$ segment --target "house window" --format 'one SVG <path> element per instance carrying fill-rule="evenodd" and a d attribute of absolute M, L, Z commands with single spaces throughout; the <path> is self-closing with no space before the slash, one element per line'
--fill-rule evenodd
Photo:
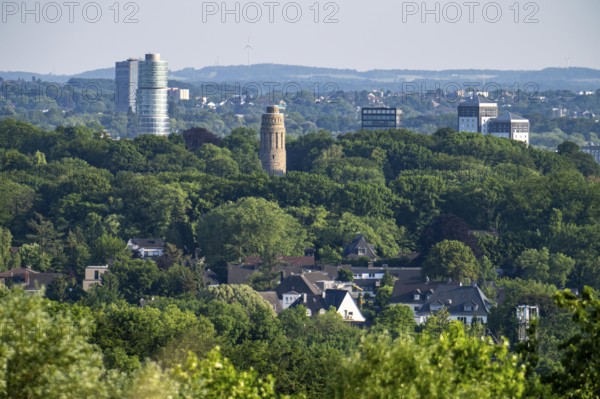
<path fill-rule="evenodd" d="M 420 294 L 414 294 L 414 300 L 416 301 L 420 300 Z"/>
<path fill-rule="evenodd" d="M 464 305 L 464 310 L 470 312 L 468 311 L 472 311 L 472 309 L 471 305 Z"/>
<path fill-rule="evenodd" d="M 460 317 L 456 317 L 458 318 L 456 319 L 464 324 L 468 323 L 467 322 L 467 317 L 463 316 L 458 316 Z"/>
<path fill-rule="evenodd" d="M 96 270 L 94 272 L 94 280 L 99 280 L 99 272 L 100 271 Z"/>
<path fill-rule="evenodd" d="M 357 251 L 359 255 L 365 255 L 366 253 L 366 248 L 358 248 Z"/>

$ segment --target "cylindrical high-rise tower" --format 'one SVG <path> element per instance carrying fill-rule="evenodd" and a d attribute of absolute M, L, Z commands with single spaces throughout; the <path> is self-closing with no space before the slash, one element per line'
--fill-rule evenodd
<path fill-rule="evenodd" d="M 160 59 L 160 54 L 146 54 L 145 60 L 139 62 L 139 68 L 137 108 L 139 131 L 140 134 L 148 134 L 165 135 L 169 134 L 170 127 L 168 113 L 168 101 L 167 97 L 168 87 L 168 62 Z"/>
<path fill-rule="evenodd" d="M 259 157 L 261 161 L 263 169 L 271 175 L 283 176 L 286 172 L 285 128 L 283 113 L 279 113 L 279 109 L 276 105 L 267 107 L 266 113 L 262 115 L 260 134 L 260 142 Z"/>

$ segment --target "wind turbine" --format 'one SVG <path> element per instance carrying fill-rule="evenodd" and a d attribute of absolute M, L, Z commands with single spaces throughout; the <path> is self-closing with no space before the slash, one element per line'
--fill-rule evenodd
<path fill-rule="evenodd" d="M 571 59 L 567 57 L 565 57 L 565 60 L 567 65 L 567 69 L 571 68 L 570 67 L 570 63 Z"/>
<path fill-rule="evenodd" d="M 250 44 L 250 38 L 248 38 L 248 42 L 244 49 L 247 50 L 247 62 L 248 68 L 250 65 L 250 58 L 251 52 L 253 49 L 251 45 Z"/>

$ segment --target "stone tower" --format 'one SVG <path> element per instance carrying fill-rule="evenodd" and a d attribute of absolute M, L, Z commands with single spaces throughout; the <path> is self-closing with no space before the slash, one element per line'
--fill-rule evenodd
<path fill-rule="evenodd" d="M 266 113 L 262 115 L 260 134 L 260 143 L 259 156 L 263 169 L 271 175 L 283 176 L 286 172 L 285 128 L 284 119 L 284 115 L 279 112 L 279 108 L 274 105 L 267 107 Z"/>

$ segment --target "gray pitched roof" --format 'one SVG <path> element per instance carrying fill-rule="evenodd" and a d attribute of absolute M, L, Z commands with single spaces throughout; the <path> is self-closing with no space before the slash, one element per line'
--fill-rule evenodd
<path fill-rule="evenodd" d="M 283 266 L 284 265 L 290 267 L 315 267 L 315 260 L 314 256 L 277 256 L 276 262 Z M 248 265 L 259 266 L 262 262 L 261 256 L 246 256 L 244 259 L 244 265 Z"/>
<path fill-rule="evenodd" d="M 354 258 L 365 256 L 372 260 L 377 258 L 377 255 L 375 251 L 375 247 L 372 245 L 367 243 L 366 239 L 361 235 L 363 234 L 358 234 L 351 243 L 347 244 L 344 250 L 343 257 Z M 366 254 L 358 254 L 358 249 L 364 249 Z"/>
<path fill-rule="evenodd" d="M 325 301 L 328 307 L 334 306 L 338 310 L 347 294 L 349 296 L 349 292 L 345 290 L 334 289 L 330 289 L 325 291 Z"/>
<path fill-rule="evenodd" d="M 228 264 L 227 284 L 241 284 L 246 283 L 249 277 L 258 271 L 261 263 L 261 258 L 257 256 L 247 256 L 244 260 L 242 264 Z M 315 267 L 315 260 L 313 256 L 282 256 L 277 258 L 279 263 L 274 266 L 274 270 L 282 273 L 283 277 L 286 277 L 292 274 L 299 274 L 303 272 L 303 270 L 313 268 Z"/>
<path fill-rule="evenodd" d="M 319 295 L 322 291 L 312 283 L 303 275 L 291 275 L 282 280 L 281 283 L 274 289 L 279 299 L 282 299 L 283 295 L 291 291 L 294 291 L 301 294 L 315 295 Z"/>
<path fill-rule="evenodd" d="M 522 121 L 528 121 L 528 119 L 514 113 L 508 112 L 504 112 L 497 117 L 492 120 L 493 121 L 501 122 Z"/>
<path fill-rule="evenodd" d="M 294 303 L 290 305 L 290 308 L 294 308 L 300 306 L 300 305 L 304 306 L 311 311 L 311 314 L 315 315 L 319 313 L 319 311 L 323 309 L 328 311 L 328 307 L 326 302 L 322 295 L 307 295 L 305 299 L 304 296 L 299 297 Z"/>
<path fill-rule="evenodd" d="M 252 274 L 258 271 L 257 269 L 251 266 L 248 267 L 244 266 L 239 266 L 231 264 L 228 264 L 227 277 L 227 284 L 241 284 L 245 283 Z"/>
<path fill-rule="evenodd" d="M 303 275 L 307 280 L 313 284 L 315 284 L 320 281 L 330 281 L 334 280 L 326 273 L 319 271 L 310 271 L 312 272 L 307 272 L 303 273 Z"/>
<path fill-rule="evenodd" d="M 448 284 L 440 284 L 434 292 L 430 299 L 425 302 L 423 306 L 419 309 L 418 314 L 426 314 L 431 312 L 431 305 L 435 303 L 441 304 L 447 308 L 450 314 L 457 316 L 463 315 L 476 316 L 487 316 L 490 312 L 492 304 L 482 291 L 477 286 L 464 286 Z M 470 306 L 470 311 L 465 307 Z"/>
<path fill-rule="evenodd" d="M 441 284 L 435 283 L 428 283 L 421 280 L 417 282 L 413 281 L 398 280 L 395 282 L 390 301 L 390 303 L 402 303 L 406 304 L 410 303 L 417 304 L 422 304 L 426 302 L 428 298 L 432 297 L 437 288 Z M 415 294 L 419 294 L 419 298 L 415 300 Z"/>
<path fill-rule="evenodd" d="M 312 314 L 317 314 L 321 310 L 327 311 L 331 306 L 338 310 L 346 296 L 350 293 L 345 290 L 329 289 L 325 291 L 325 295 L 320 294 L 318 295 L 308 295 L 299 297 L 290 307 L 304 306 L 310 310 Z"/>
<path fill-rule="evenodd" d="M 258 292 L 261 297 L 271 304 L 271 305 L 276 313 L 280 313 L 283 309 L 282 308 L 281 302 L 279 300 L 275 291 L 267 291 L 263 292 Z"/>

